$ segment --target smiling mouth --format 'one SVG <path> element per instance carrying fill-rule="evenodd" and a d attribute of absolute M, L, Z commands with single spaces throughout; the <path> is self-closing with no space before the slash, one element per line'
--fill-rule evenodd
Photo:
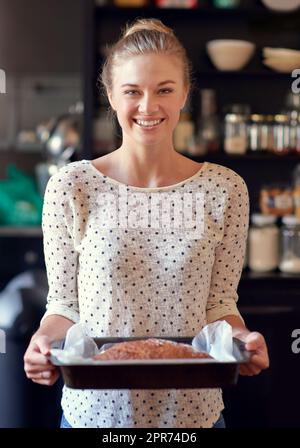
<path fill-rule="evenodd" d="M 152 128 L 160 125 L 165 119 L 163 117 L 162 119 L 152 120 L 143 120 L 133 119 L 134 122 L 139 126 L 143 128 Z"/>

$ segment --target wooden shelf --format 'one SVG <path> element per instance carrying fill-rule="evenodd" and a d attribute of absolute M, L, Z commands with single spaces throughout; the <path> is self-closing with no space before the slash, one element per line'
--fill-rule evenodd
<path fill-rule="evenodd" d="M 42 228 L 38 226 L 26 226 L 28 227 L 22 226 L 0 226 L 0 237 L 42 237 Z"/>
<path fill-rule="evenodd" d="M 248 269 L 245 269 L 242 274 L 241 281 L 246 282 L 251 281 L 257 281 L 257 282 L 269 280 L 270 281 L 274 281 L 279 282 L 277 281 L 294 282 L 300 282 L 300 273 L 296 274 L 284 273 L 278 270 L 270 272 L 255 272 Z"/>
<path fill-rule="evenodd" d="M 202 156 L 194 156 L 187 153 L 182 154 L 196 161 L 202 161 L 204 160 L 217 163 L 221 161 L 243 162 L 259 161 L 262 162 L 266 161 L 273 162 L 289 162 L 300 163 L 300 154 L 280 155 L 269 153 L 262 152 L 256 151 L 258 152 L 250 152 L 243 155 L 231 155 L 221 152 L 214 154 L 206 154 Z"/>

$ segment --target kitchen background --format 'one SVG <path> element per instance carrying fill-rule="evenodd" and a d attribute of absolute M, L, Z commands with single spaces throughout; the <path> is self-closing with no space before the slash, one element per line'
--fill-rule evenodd
<path fill-rule="evenodd" d="M 74 160 L 95 158 L 115 148 L 120 140 L 120 129 L 107 116 L 107 104 L 98 92 L 97 77 L 108 44 L 116 39 L 125 23 L 137 17 L 157 17 L 173 28 L 187 49 L 194 66 L 194 88 L 175 132 L 174 142 L 177 150 L 198 161 L 206 160 L 232 168 L 244 178 L 248 186 L 251 203 L 251 222 L 245 267 L 239 287 L 240 309 L 248 326 L 263 333 L 269 344 L 271 368 L 257 377 L 240 378 L 237 387 L 225 391 L 227 425 L 231 427 L 263 427 L 300 426 L 298 412 L 300 397 L 298 382 L 300 371 L 299 355 L 292 350 L 293 331 L 300 327 L 300 92 L 300 33 L 300 0 L 26 0 L 0 0 L 0 68 L 6 73 L 6 93 L 0 94 L 0 327 L 6 331 L 6 354 L 0 354 L 0 427 L 54 427 L 58 425 L 61 382 L 49 390 L 26 380 L 23 370 L 22 358 L 30 337 L 41 317 L 47 292 L 40 223 L 43 193 L 47 180 L 60 166 Z"/>

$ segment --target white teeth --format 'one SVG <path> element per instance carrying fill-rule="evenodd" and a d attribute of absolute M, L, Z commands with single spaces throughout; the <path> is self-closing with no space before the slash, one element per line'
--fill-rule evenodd
<path fill-rule="evenodd" d="M 152 126 L 157 125 L 162 122 L 162 119 L 158 120 L 147 121 L 141 120 L 136 120 L 136 121 L 138 125 L 147 126 L 145 127 L 150 126 L 148 127 Z"/>

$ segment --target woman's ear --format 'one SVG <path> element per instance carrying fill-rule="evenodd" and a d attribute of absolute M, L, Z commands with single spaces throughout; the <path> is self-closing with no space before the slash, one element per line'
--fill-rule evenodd
<path fill-rule="evenodd" d="M 113 96 L 111 90 L 110 92 L 109 90 L 107 94 L 110 105 L 113 110 L 114 112 L 115 110 L 114 102 L 113 100 Z"/>
<path fill-rule="evenodd" d="M 186 88 L 183 94 L 183 99 L 181 105 L 181 109 L 183 109 L 186 103 L 189 92 L 188 88 L 187 90 Z"/>

